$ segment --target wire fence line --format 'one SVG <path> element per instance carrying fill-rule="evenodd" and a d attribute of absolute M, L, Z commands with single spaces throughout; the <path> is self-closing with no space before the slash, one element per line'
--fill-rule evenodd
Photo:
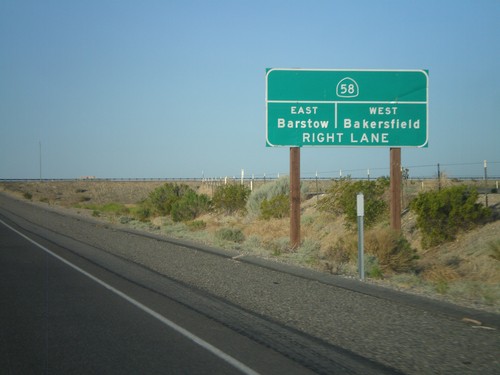
<path fill-rule="evenodd" d="M 403 165 L 401 169 L 405 180 L 430 180 L 444 177 L 459 180 L 500 180 L 500 161 L 484 161 L 482 162 L 456 163 L 442 163 L 419 165 Z M 127 177 L 111 178 L 88 176 L 73 178 L 0 178 L 0 182 L 29 181 L 141 181 L 155 181 L 204 182 L 209 183 L 213 182 L 244 181 L 261 181 L 274 180 L 289 174 L 289 172 L 282 172 L 255 174 L 248 174 L 242 169 L 240 175 L 206 177 L 203 175 L 199 177 Z M 329 180 L 349 177 L 353 179 L 368 179 L 389 176 L 390 167 L 376 167 L 374 168 L 337 169 L 325 171 L 301 171 L 301 180 Z"/>
<path fill-rule="evenodd" d="M 466 163 L 442 163 L 419 165 L 402 165 L 402 171 L 408 178 L 419 179 L 433 179 L 443 174 L 450 178 L 463 179 L 479 179 L 485 176 L 492 179 L 496 178 L 500 178 L 500 161 L 495 161 L 491 162 L 485 161 L 480 162 Z M 352 178 L 368 178 L 373 177 L 388 176 L 390 172 L 390 167 L 377 167 L 374 168 L 341 169 L 325 171 L 306 172 L 301 174 L 305 176 L 321 177 L 323 176 L 336 177 L 350 176 Z"/>

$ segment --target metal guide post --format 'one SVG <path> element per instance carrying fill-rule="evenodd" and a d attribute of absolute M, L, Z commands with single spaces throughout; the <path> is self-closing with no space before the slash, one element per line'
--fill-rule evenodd
<path fill-rule="evenodd" d="M 360 278 L 363 282 L 365 278 L 364 263 L 364 197 L 363 193 L 358 193 L 357 198 L 357 210 L 358 232 L 358 267 Z"/>

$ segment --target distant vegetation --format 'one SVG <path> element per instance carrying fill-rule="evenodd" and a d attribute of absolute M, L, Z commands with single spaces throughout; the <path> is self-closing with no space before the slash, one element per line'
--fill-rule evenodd
<path fill-rule="evenodd" d="M 288 178 L 281 178 L 252 191 L 246 186 L 236 183 L 218 186 L 215 190 L 211 199 L 206 195 L 197 193 L 187 185 L 172 183 L 167 183 L 153 190 L 146 199 L 140 203 L 135 212 L 139 219 L 143 221 L 156 216 L 171 216 L 174 222 L 190 221 L 207 212 L 212 212 L 226 215 L 243 214 L 248 213 L 253 216 L 264 219 L 285 217 L 289 215 Z"/>

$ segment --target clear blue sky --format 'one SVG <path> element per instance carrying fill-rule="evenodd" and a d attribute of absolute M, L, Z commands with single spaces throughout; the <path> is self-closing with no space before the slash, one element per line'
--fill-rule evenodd
<path fill-rule="evenodd" d="M 265 69 L 270 67 L 293 68 L 370 69 L 429 69 L 429 145 L 427 149 L 403 148 L 402 161 L 414 176 L 436 174 L 435 164 L 440 163 L 449 175 L 483 175 L 483 160 L 489 160 L 489 175 L 500 175 L 500 0 L 429 0 L 303 1 L 287 0 L 211 1 L 9 0 L 0 0 L 0 178 L 39 178 L 39 142 L 42 146 L 42 172 L 44 178 L 70 178 L 88 175 L 99 177 L 202 177 L 239 176 L 242 168 L 247 176 L 288 174 L 289 148 L 265 148 Z M 342 174 L 361 176 L 370 168 L 372 175 L 389 175 L 389 150 L 376 148 L 329 148 L 302 148 L 302 176 L 311 177 L 318 171 L 320 177 Z"/>

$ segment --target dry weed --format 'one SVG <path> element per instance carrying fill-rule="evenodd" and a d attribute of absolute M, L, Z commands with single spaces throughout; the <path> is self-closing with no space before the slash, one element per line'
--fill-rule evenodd
<path fill-rule="evenodd" d="M 404 238 L 397 232 L 387 227 L 385 228 L 379 228 L 368 232 L 365 237 L 365 250 L 367 254 L 370 254 L 376 257 L 378 263 L 384 272 L 390 271 L 399 272 L 407 272 L 415 269 L 416 252 Z"/>
<path fill-rule="evenodd" d="M 283 219 L 257 220 L 250 221 L 244 225 L 243 231 L 246 237 L 256 236 L 261 238 L 263 242 L 270 241 L 280 237 L 285 237 L 289 236 L 289 218 Z"/>
<path fill-rule="evenodd" d="M 320 259 L 320 263 L 324 269 L 333 274 L 349 274 L 348 270 L 355 267 L 357 256 L 357 240 L 355 236 L 351 235 L 347 235 L 336 239 L 336 241 L 320 251 L 319 253 Z"/>
<path fill-rule="evenodd" d="M 460 274 L 453 268 L 449 266 L 445 265 L 435 265 L 430 268 L 426 269 L 422 272 L 423 278 L 428 281 L 435 282 L 449 282 L 457 280 L 460 278 Z"/>

